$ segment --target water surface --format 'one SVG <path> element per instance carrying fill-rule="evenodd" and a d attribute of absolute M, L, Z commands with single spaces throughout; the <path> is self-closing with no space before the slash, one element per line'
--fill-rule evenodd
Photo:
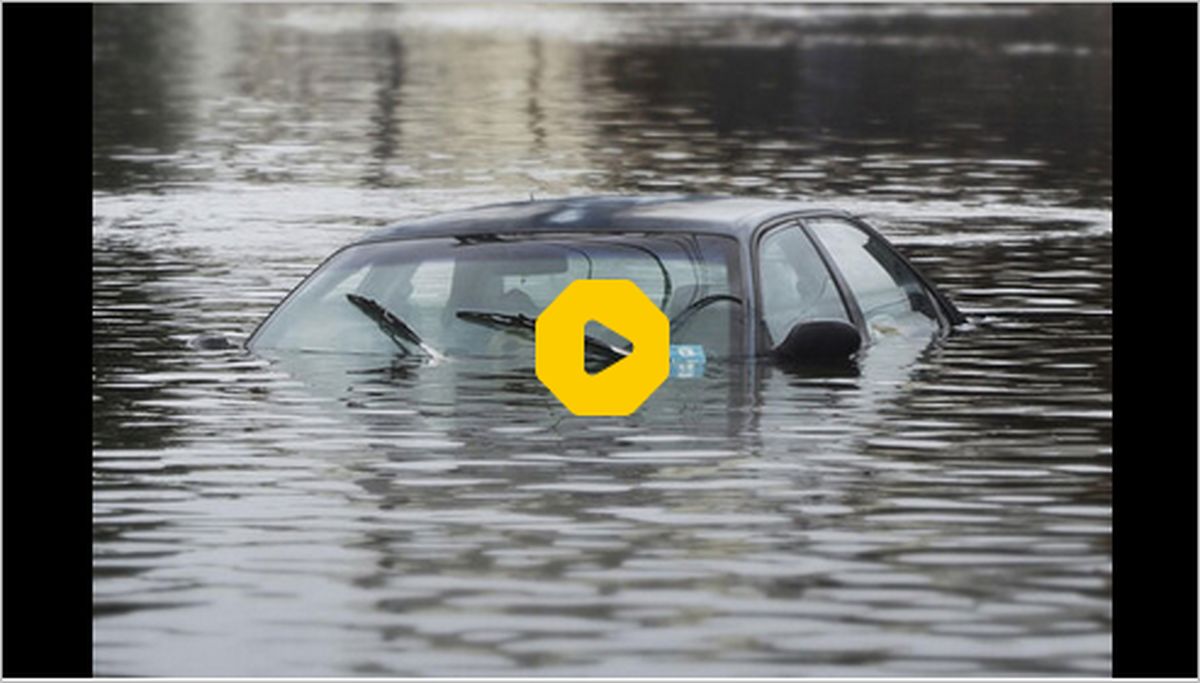
<path fill-rule="evenodd" d="M 95 673 L 103 675 L 729 675 L 1108 674 L 1111 668 L 1111 22 L 1108 7 L 804 7 L 780 6 L 334 7 L 248 6 L 97 6 L 94 25 L 93 365 Z M 208 330 L 244 337 L 283 294 L 336 247 L 379 225 L 493 201 L 597 193 L 697 192 L 799 198 L 862 213 L 898 244 L 972 316 L 972 326 L 936 346 L 877 349 L 850 377 L 801 376 L 760 364 L 712 366 L 704 379 L 672 379 L 631 418 L 586 419 L 569 416 L 533 377 L 528 361 L 424 366 L 331 356 L 265 357 L 188 349 L 187 340 Z"/>

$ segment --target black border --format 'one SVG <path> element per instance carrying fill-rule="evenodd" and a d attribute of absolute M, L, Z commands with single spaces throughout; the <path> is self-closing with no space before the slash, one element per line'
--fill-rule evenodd
<path fill-rule="evenodd" d="M 1113 11 L 1114 172 L 1113 551 L 1113 672 L 1115 676 L 1157 677 L 1197 675 L 1197 182 L 1197 5 L 1117 5 Z"/>
<path fill-rule="evenodd" d="M 3 302 L 3 559 L 3 676 L 90 676 L 92 672 L 91 492 L 91 238 L 91 6 L 83 4 L 57 5 L 3 4 L 3 32 Z"/>

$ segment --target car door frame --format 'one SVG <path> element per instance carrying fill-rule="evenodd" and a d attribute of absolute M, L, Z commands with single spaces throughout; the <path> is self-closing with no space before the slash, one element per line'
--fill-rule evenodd
<path fill-rule="evenodd" d="M 749 241 L 751 281 L 750 291 L 754 300 L 752 328 L 755 334 L 755 351 L 760 355 L 769 355 L 772 349 L 768 342 L 770 335 L 766 329 L 763 308 L 760 255 L 762 240 L 780 229 L 795 228 L 812 244 L 827 272 L 831 277 L 841 299 L 849 321 L 859 332 L 865 342 L 870 339 L 866 322 L 858 302 L 839 269 L 834 265 L 831 257 L 824 247 L 801 222 L 804 217 L 845 216 L 835 212 L 819 214 L 807 211 L 777 217 L 760 224 L 753 232 Z"/>
<path fill-rule="evenodd" d="M 770 354 L 771 348 L 767 341 L 770 336 L 764 328 L 759 251 L 762 240 L 776 230 L 797 227 L 814 247 L 835 284 L 847 313 L 849 321 L 862 335 L 864 346 L 868 344 L 871 337 L 859 303 L 838 265 L 805 220 L 830 218 L 845 221 L 879 242 L 912 274 L 925 292 L 935 303 L 939 336 L 945 336 L 957 325 L 965 323 L 966 319 L 950 301 L 888 240 L 869 223 L 847 212 L 835 210 L 805 210 L 776 217 L 762 223 L 753 232 L 749 243 L 751 280 L 750 291 L 755 303 L 750 313 L 754 318 L 751 328 L 755 335 L 753 347 L 759 355 Z"/>
<path fill-rule="evenodd" d="M 955 325 L 966 323 L 965 318 L 945 295 L 937 289 L 912 262 L 875 228 L 865 220 L 844 212 L 829 211 L 808 214 L 800 218 L 801 224 L 806 219 L 820 219 L 831 218 L 845 221 L 865 233 L 869 239 L 875 239 L 912 274 L 926 294 L 934 301 L 938 318 L 939 332 L 943 336 L 949 333 Z M 810 226 L 805 225 L 805 230 L 815 242 L 819 243 L 820 239 L 813 234 Z M 837 270 L 837 265 L 830 259 L 831 267 Z"/>

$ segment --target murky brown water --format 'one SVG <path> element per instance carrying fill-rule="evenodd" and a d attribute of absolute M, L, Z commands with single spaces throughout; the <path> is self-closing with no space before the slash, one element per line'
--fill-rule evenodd
<path fill-rule="evenodd" d="M 95 9 L 94 210 L 94 663 L 97 674 L 209 675 L 496 674 L 660 675 L 1107 674 L 1111 667 L 1111 60 L 1108 7 L 469 7 L 99 6 Z M 632 418 L 574 419 L 519 364 L 376 368 L 345 358 L 268 360 L 237 352 L 193 352 L 185 341 L 205 330 L 245 336 L 279 298 L 334 248 L 370 229 L 408 217 L 525 196 L 668 191 L 809 197 L 868 216 L 974 317 L 974 325 L 936 347 L 872 352 L 857 377 L 804 378 L 761 365 L 714 367 L 705 379 L 672 379 Z"/>

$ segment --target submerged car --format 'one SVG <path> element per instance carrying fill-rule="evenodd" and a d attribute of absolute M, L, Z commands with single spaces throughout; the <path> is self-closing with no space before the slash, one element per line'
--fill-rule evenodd
<path fill-rule="evenodd" d="M 929 338 L 945 335 L 965 319 L 953 304 L 872 227 L 848 213 L 787 201 L 742 198 L 609 196 L 521 202 L 488 206 L 405 222 L 374 232 L 338 250 L 296 287 L 246 340 L 249 349 L 425 355 L 433 358 L 531 353 L 536 316 L 576 279 L 630 279 L 669 317 L 671 348 L 708 359 L 768 356 L 786 364 L 846 360 L 864 347 L 890 336 Z M 589 324 L 584 344 L 588 354 L 611 362 L 630 352 L 628 342 L 602 326 Z"/>

